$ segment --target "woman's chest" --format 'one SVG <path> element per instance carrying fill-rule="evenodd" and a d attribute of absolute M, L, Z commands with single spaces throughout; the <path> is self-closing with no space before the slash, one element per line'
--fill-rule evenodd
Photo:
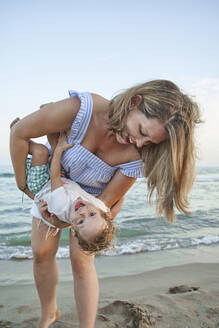
<path fill-rule="evenodd" d="M 107 129 L 107 126 L 105 121 L 99 119 L 98 116 L 92 115 L 88 126 L 80 141 L 78 141 L 81 147 L 80 152 L 84 151 L 87 155 L 91 154 L 88 159 L 97 157 L 97 161 L 101 161 L 107 165 L 113 167 L 122 164 L 137 160 L 139 159 L 139 155 L 134 145 L 129 145 L 119 144 L 116 139 L 114 134 Z M 74 156 L 75 160 L 78 156 L 78 161 L 80 161 L 80 155 L 78 154 L 79 148 L 72 147 L 65 153 L 73 159 Z M 69 135 L 68 142 L 78 142 Z"/>
<path fill-rule="evenodd" d="M 78 143 L 75 143 L 75 145 L 64 153 L 62 157 L 62 165 L 68 177 L 84 186 L 91 186 L 97 188 L 101 188 L 108 183 L 114 174 L 118 167 L 113 167 L 104 162 L 104 161 L 82 146 Z M 90 189 L 85 191 L 93 193 Z M 97 194 L 102 191 L 100 190 L 96 192 Z"/>
<path fill-rule="evenodd" d="M 90 152 L 108 165 L 112 167 L 139 159 L 139 155 L 137 151 L 133 145 L 123 145 L 118 143 L 115 138 L 111 133 L 110 137 L 105 130 L 94 128 L 88 132 L 85 137 L 81 143 L 81 146 L 88 150 Z"/>

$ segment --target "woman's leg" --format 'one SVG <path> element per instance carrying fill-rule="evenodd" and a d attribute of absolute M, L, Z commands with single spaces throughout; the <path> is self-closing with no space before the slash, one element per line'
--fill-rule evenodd
<path fill-rule="evenodd" d="M 74 287 L 75 297 L 77 308 L 80 325 L 80 328 L 93 328 L 95 324 L 96 315 L 98 303 L 99 291 L 99 286 L 95 268 L 94 263 L 94 255 L 86 255 L 79 247 L 77 240 L 70 229 L 70 256 L 72 265 L 72 269 L 74 278 Z"/>
<path fill-rule="evenodd" d="M 56 253 L 58 248 L 60 236 L 60 230 L 55 237 L 50 234 L 47 239 L 48 225 L 42 222 L 41 222 L 39 226 L 39 220 L 33 217 L 32 228 L 32 232 L 31 243 L 33 252 L 34 262 L 34 276 L 36 285 L 40 300 L 41 306 L 41 318 L 39 323 L 38 328 L 48 328 L 53 322 L 57 320 L 60 315 L 56 302 L 56 287 L 58 280 L 58 270 L 56 260 Z"/>

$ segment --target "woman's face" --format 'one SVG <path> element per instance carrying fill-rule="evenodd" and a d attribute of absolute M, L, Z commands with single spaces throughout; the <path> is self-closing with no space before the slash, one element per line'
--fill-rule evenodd
<path fill-rule="evenodd" d="M 125 131 L 122 138 L 120 135 L 116 134 L 117 141 L 122 144 L 135 144 L 139 148 L 146 145 L 150 143 L 158 144 L 163 141 L 167 139 L 166 131 L 162 123 L 158 119 L 154 118 L 148 118 L 135 106 L 128 115 L 126 125 Z"/>

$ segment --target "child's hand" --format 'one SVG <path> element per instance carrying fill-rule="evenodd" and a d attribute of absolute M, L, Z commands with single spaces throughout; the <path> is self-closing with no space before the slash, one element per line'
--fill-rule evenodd
<path fill-rule="evenodd" d="M 48 207 L 47 202 L 46 202 L 43 200 L 41 200 L 39 206 L 40 213 L 44 219 L 56 227 L 60 229 L 66 228 L 67 227 L 71 225 L 58 219 L 56 215 L 48 211 Z"/>
<path fill-rule="evenodd" d="M 39 207 L 40 214 L 41 214 L 43 218 L 49 222 L 50 222 L 51 214 L 48 210 L 48 206 L 46 201 L 42 200 L 40 200 Z"/>
<path fill-rule="evenodd" d="M 65 130 L 64 132 L 60 132 L 59 139 L 58 137 L 58 142 L 55 150 L 57 151 L 61 151 L 63 152 L 70 148 L 75 144 L 73 143 L 68 144 L 67 141 L 67 136 Z"/>

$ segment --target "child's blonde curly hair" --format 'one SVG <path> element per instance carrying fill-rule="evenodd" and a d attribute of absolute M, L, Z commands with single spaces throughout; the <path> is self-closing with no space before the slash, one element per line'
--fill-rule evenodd
<path fill-rule="evenodd" d="M 78 243 L 81 249 L 91 255 L 94 254 L 99 251 L 106 250 L 111 246 L 112 246 L 112 242 L 115 235 L 115 223 L 112 218 L 111 212 L 110 211 L 106 212 L 104 212 L 100 210 L 101 215 L 104 219 L 106 223 L 106 227 L 93 239 L 91 240 L 86 240 L 82 237 L 78 231 L 75 231 L 74 234 L 78 241 Z"/>

